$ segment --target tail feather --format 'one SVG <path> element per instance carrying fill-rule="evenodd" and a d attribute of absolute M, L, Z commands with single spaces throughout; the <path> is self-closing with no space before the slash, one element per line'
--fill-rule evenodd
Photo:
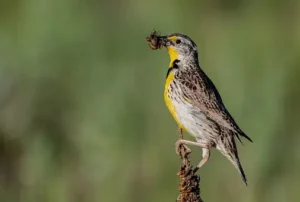
<path fill-rule="evenodd" d="M 241 136 L 247 139 L 248 141 L 253 142 L 251 138 L 247 136 L 244 132 L 240 130 L 240 131 L 233 134 L 235 134 L 235 138 L 236 136 L 237 138 L 242 145 L 244 145 L 240 137 Z"/>
<path fill-rule="evenodd" d="M 248 183 L 245 173 L 239 160 L 238 157 L 231 157 L 226 155 L 227 158 L 231 161 L 234 166 L 239 172 L 242 178 L 242 179 L 247 186 L 248 184 Z"/>
<path fill-rule="evenodd" d="M 239 172 L 245 184 L 248 185 L 248 182 L 244 171 L 240 162 L 236 145 L 234 137 L 234 134 L 223 134 L 221 135 L 225 135 L 217 145 L 217 149 L 225 156 L 227 157 L 234 166 Z"/>

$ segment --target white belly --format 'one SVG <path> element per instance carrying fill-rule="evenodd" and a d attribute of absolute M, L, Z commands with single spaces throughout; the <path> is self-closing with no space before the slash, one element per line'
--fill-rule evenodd
<path fill-rule="evenodd" d="M 209 143 L 211 140 L 211 135 L 206 132 L 212 129 L 208 126 L 208 121 L 206 115 L 203 113 L 197 108 L 192 106 L 191 104 L 187 102 L 183 103 L 178 103 L 174 100 L 174 106 L 176 110 L 178 119 L 182 124 L 189 134 L 196 138 L 197 141 L 200 141 L 205 143 Z"/>

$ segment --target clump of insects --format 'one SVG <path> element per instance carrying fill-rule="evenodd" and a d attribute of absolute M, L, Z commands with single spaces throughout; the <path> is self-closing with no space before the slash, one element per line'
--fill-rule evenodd
<path fill-rule="evenodd" d="M 162 42 L 160 36 L 160 34 L 156 31 L 152 31 L 150 35 L 146 37 L 146 41 L 148 41 L 150 48 L 154 50 L 161 48 L 162 48 L 163 44 L 162 46 Z"/>

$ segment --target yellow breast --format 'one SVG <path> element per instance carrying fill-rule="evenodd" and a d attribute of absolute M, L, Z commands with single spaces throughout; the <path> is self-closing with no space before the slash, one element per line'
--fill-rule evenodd
<path fill-rule="evenodd" d="M 164 99 L 168 109 L 173 117 L 177 123 L 179 127 L 185 130 L 185 129 L 182 124 L 178 119 L 176 109 L 174 105 L 174 104 L 173 100 L 169 97 L 169 93 L 173 93 L 172 92 L 168 92 L 169 87 L 174 78 L 174 76 L 175 76 L 173 72 L 170 72 L 166 80 L 164 92 Z"/>

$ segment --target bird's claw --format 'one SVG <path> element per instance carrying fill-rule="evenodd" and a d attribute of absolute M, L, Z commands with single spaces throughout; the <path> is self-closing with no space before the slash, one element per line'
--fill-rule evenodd
<path fill-rule="evenodd" d="M 177 140 L 176 145 L 175 143 L 176 149 L 176 154 L 183 157 L 187 155 L 190 153 L 191 153 L 191 149 L 185 145 L 185 144 L 180 141 L 182 140 Z M 183 156 L 182 155 L 183 153 Z"/>

